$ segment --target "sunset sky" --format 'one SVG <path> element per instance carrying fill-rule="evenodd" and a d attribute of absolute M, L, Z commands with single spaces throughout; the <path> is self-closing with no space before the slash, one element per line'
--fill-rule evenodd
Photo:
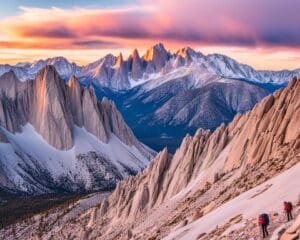
<path fill-rule="evenodd" d="M 0 63 L 14 63 L 34 60 L 56 56 L 63 56 L 79 64 L 84 64 L 98 59 L 108 53 L 117 54 L 121 51 L 127 57 L 134 48 L 139 48 L 140 53 L 144 53 L 146 49 L 157 42 L 161 42 L 172 51 L 186 46 L 190 46 L 206 54 L 211 53 L 222 53 L 234 58 L 240 62 L 249 64 L 258 69 L 293 69 L 300 68 L 300 0 L 294 0 L 196 0 L 97 0 L 47 0 L 12 0 L 8 1 L 0 0 Z"/>

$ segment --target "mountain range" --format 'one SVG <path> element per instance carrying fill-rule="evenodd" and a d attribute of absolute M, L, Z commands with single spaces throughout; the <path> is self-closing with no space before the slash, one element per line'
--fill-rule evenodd
<path fill-rule="evenodd" d="M 262 211 L 270 214 L 272 231 L 276 228 L 271 239 L 293 239 L 280 237 L 279 232 L 288 234 L 288 237 L 296 236 L 300 230 L 299 221 L 295 222 L 292 231 L 282 218 L 281 209 L 282 202 L 287 199 L 296 205 L 299 192 L 300 146 L 300 79 L 295 77 L 287 86 L 264 98 L 250 111 L 243 114 L 237 114 L 228 125 L 222 124 L 214 131 L 198 129 L 194 136 L 187 135 L 173 156 L 165 147 L 142 172 L 135 176 L 130 176 L 119 182 L 112 193 L 94 202 L 96 194 L 69 205 L 46 212 L 2 229 L 0 233 L 8 239 L 17 239 L 21 236 L 27 239 L 117 239 L 121 240 L 134 239 L 184 239 L 189 240 L 228 239 L 258 239 L 257 218 Z M 295 206 L 294 213 L 300 213 L 300 209 Z"/>
<path fill-rule="evenodd" d="M 19 80 L 24 81 L 30 79 L 34 79 L 37 72 L 47 65 L 53 65 L 62 78 L 68 79 L 73 75 L 77 77 L 80 82 L 85 82 L 100 86 L 109 88 L 115 91 L 127 90 L 153 79 L 160 79 L 153 84 L 147 86 L 148 90 L 173 78 L 174 76 L 162 79 L 159 77 L 176 72 L 178 76 L 185 75 L 185 71 L 193 72 L 193 67 L 202 67 L 210 74 L 228 78 L 244 79 L 248 81 L 259 83 L 285 84 L 289 79 L 300 74 L 300 69 L 293 70 L 269 71 L 256 70 L 246 64 L 241 64 L 227 56 L 219 54 L 210 54 L 206 56 L 188 47 L 181 49 L 174 53 L 168 52 L 160 42 L 148 49 L 144 55 L 140 57 L 139 52 L 135 49 L 125 61 L 121 52 L 116 58 L 111 53 L 96 61 L 84 66 L 79 66 L 75 63 L 70 63 L 65 57 L 59 57 L 49 58 L 45 60 L 39 60 L 33 63 L 19 63 L 15 65 L 4 64 L 0 65 L 0 75 L 10 70 L 14 71 Z M 195 75 L 196 84 L 203 84 L 203 80 Z M 202 72 L 200 68 L 198 72 Z M 197 75 L 197 71 L 193 74 Z"/>
<path fill-rule="evenodd" d="M 171 151 L 175 151 L 186 133 L 194 134 L 199 127 L 213 130 L 222 123 L 229 123 L 237 113 L 242 113 L 249 110 L 264 97 L 287 84 L 291 78 L 300 74 L 300 69 L 292 71 L 287 70 L 279 71 L 258 71 L 247 65 L 238 62 L 224 55 L 216 54 L 205 55 L 190 48 L 184 48 L 172 53 L 166 50 L 162 44 L 156 44 L 146 51 L 142 57 L 136 49 L 126 60 L 122 54 L 116 57 L 110 54 L 92 63 L 82 66 L 68 62 L 64 57 L 51 58 L 30 63 L 21 63 L 14 65 L 0 65 L 0 74 L 12 70 L 20 81 L 25 81 L 29 79 L 34 79 L 37 72 L 47 65 L 53 65 L 62 78 L 67 82 L 73 75 L 77 78 L 80 84 L 86 86 L 93 86 L 97 97 L 100 101 L 104 96 L 114 101 L 124 118 L 139 140 L 156 150 L 161 150 L 166 145 Z"/>

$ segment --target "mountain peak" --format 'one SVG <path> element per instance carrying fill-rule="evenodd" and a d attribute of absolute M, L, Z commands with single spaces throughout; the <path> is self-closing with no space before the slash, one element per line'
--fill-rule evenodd
<path fill-rule="evenodd" d="M 37 78 L 40 77 L 42 78 L 42 80 L 47 82 L 52 81 L 53 78 L 55 78 L 59 77 L 58 72 L 57 74 L 56 68 L 52 65 L 46 65 L 46 66 L 42 68 L 42 69 L 38 71 L 37 76 Z"/>
<path fill-rule="evenodd" d="M 131 63 L 131 75 L 132 79 L 136 80 L 142 78 L 143 74 L 143 70 L 142 61 L 140 57 L 137 49 L 134 49 L 133 52 L 128 59 L 129 63 Z"/>
<path fill-rule="evenodd" d="M 76 88 L 80 87 L 80 85 L 78 80 L 74 75 L 72 76 L 71 77 L 68 81 L 67 83 L 68 87 L 72 88 Z"/>
<path fill-rule="evenodd" d="M 120 53 L 117 58 L 116 61 L 115 66 L 117 67 L 121 67 L 121 66 L 123 63 L 124 62 L 122 53 Z"/>
<path fill-rule="evenodd" d="M 138 50 L 135 48 L 132 53 L 132 58 L 135 59 L 140 58 Z"/>
<path fill-rule="evenodd" d="M 66 58 L 62 56 L 57 56 L 59 57 L 55 57 L 46 59 L 46 62 L 49 64 L 53 64 L 59 62 L 65 62 L 69 63 L 69 62 Z"/>
<path fill-rule="evenodd" d="M 19 85 L 21 83 L 17 77 L 13 70 L 9 70 L 9 71 L 0 76 L 0 96 L 1 94 L 1 93 L 5 93 L 9 98 L 13 98 L 16 96 L 17 92 L 17 85 Z M 0 126 L 1 124 L 1 116 L 0 118 Z M 1 114 L 1 110 L 0 112 Z"/>
<path fill-rule="evenodd" d="M 54 66 L 50 65 L 47 65 L 39 71 L 34 82 L 34 94 L 32 112 L 30 121 L 35 127 L 38 132 L 53 146 L 58 149 L 68 149 L 73 146 L 72 131 L 72 125 L 73 123 L 69 106 L 68 98 L 66 96 L 66 87 L 64 81 L 61 79 Z M 56 136 L 62 136 L 59 138 Z"/>
<path fill-rule="evenodd" d="M 11 68 L 10 70 L 6 72 L 1 76 L 0 77 L 0 78 L 4 80 L 5 79 L 14 80 L 18 80 L 15 73 Z"/>
<path fill-rule="evenodd" d="M 181 49 L 177 51 L 177 55 L 179 55 L 183 57 L 195 55 L 193 54 L 196 54 L 195 50 L 193 50 L 193 49 L 189 47 L 184 47 L 186 48 L 181 48 Z"/>
<path fill-rule="evenodd" d="M 159 43 L 148 49 L 146 53 L 143 57 L 145 61 L 146 61 L 150 64 L 151 68 L 151 70 L 149 67 L 148 71 L 153 71 L 152 66 L 153 64 L 154 66 L 154 71 L 158 71 L 159 70 L 164 66 L 167 61 L 169 57 L 169 55 L 165 48 L 164 49 L 164 45 L 160 43 Z M 147 69 L 146 70 L 147 72 Z"/>
<path fill-rule="evenodd" d="M 163 44 L 162 43 L 158 43 L 154 45 L 153 48 L 158 50 L 162 50 L 160 51 L 164 50 L 166 51 L 166 50 Z"/>
<path fill-rule="evenodd" d="M 158 43 L 158 44 L 153 45 L 150 49 L 149 48 L 144 56 L 144 58 L 146 61 L 150 61 L 153 60 L 158 56 L 156 55 L 160 55 L 160 53 L 167 54 L 167 52 L 163 44 L 162 43 Z"/>

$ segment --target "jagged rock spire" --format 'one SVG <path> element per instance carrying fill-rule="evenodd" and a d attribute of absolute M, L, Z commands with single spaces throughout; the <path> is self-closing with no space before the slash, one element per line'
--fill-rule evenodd
<path fill-rule="evenodd" d="M 34 95 L 31 109 L 30 120 L 38 131 L 46 140 L 49 143 L 57 149 L 70 149 L 73 145 L 73 140 L 72 131 L 73 121 L 72 114 L 69 107 L 70 104 L 69 99 L 64 82 L 60 77 L 53 66 L 46 65 L 46 67 L 39 71 L 34 82 L 34 86 L 33 93 Z"/>
<path fill-rule="evenodd" d="M 119 53 L 119 55 L 116 59 L 115 67 L 118 68 L 122 67 L 122 66 L 124 62 L 122 53 Z"/>
<path fill-rule="evenodd" d="M 131 74 L 132 79 L 136 80 L 142 78 L 143 74 L 143 63 L 141 58 L 140 57 L 137 49 L 134 49 L 134 50 L 131 56 L 132 56 Z"/>

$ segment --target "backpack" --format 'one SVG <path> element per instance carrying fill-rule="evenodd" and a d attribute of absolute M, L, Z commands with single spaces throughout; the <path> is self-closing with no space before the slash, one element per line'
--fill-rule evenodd
<path fill-rule="evenodd" d="M 260 215 L 264 218 L 266 226 L 267 225 L 269 225 L 269 221 L 270 223 L 268 214 L 264 213 Z"/>
<path fill-rule="evenodd" d="M 286 202 L 285 201 L 284 206 L 285 211 L 290 212 L 292 210 L 292 206 L 291 202 Z"/>
<path fill-rule="evenodd" d="M 266 224 L 264 217 L 261 215 L 259 217 L 259 222 L 258 220 L 259 224 L 264 225 Z"/>

